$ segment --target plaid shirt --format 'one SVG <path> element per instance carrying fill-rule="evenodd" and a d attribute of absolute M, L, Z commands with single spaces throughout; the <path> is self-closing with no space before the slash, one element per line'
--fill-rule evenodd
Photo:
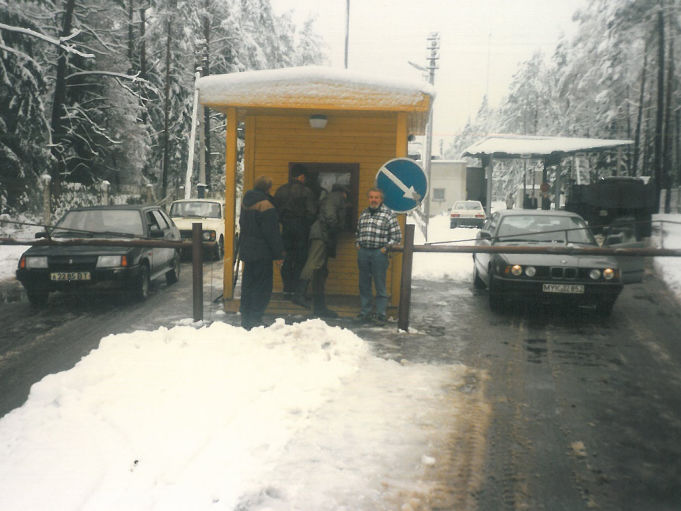
<path fill-rule="evenodd" d="M 388 207 L 381 203 L 378 209 L 373 212 L 368 207 L 363 211 L 359 218 L 356 233 L 356 242 L 361 248 L 375 249 L 392 246 L 401 242 L 401 232 L 399 224 L 395 215 Z"/>

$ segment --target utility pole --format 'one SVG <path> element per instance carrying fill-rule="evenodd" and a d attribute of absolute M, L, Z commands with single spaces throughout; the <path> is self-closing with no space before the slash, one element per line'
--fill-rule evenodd
<path fill-rule="evenodd" d="M 433 32 L 427 37 L 428 63 L 428 82 L 434 86 L 435 70 L 438 69 L 437 62 L 439 60 L 440 36 L 438 32 Z M 424 158 L 424 170 L 427 178 L 429 190 L 431 185 L 431 161 L 432 149 L 433 127 L 433 106 L 431 103 L 426 130 L 426 136 Z M 427 193 L 424 207 L 425 225 L 426 223 L 425 234 L 425 241 L 428 242 L 428 227 L 430 212 L 430 206 L 431 194 Z"/>
<path fill-rule="evenodd" d="M 348 67 L 349 39 L 349 32 L 350 10 L 350 0 L 346 0 L 346 14 L 345 37 L 345 43 L 344 64 L 344 68 L 347 69 Z"/>

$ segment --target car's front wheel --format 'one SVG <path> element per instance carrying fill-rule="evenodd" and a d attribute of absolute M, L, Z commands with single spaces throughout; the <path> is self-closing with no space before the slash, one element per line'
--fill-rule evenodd
<path fill-rule="evenodd" d="M 486 286 L 485 285 L 484 281 L 481 279 L 474 260 L 473 279 L 473 285 L 475 289 L 482 289 Z"/>
<path fill-rule="evenodd" d="M 218 261 L 223 259 L 224 249 L 224 238 L 221 236 L 216 246 L 214 254 L 215 260 Z"/>
<path fill-rule="evenodd" d="M 47 306 L 49 295 L 49 291 L 44 289 L 37 289 L 28 288 L 26 291 L 29 302 L 33 307 L 38 308 L 43 308 Z"/>
<path fill-rule="evenodd" d="M 139 275 L 134 283 L 132 291 L 133 295 L 137 300 L 142 301 L 149 297 L 150 281 L 150 273 L 148 265 L 145 263 L 141 263 Z"/>
<path fill-rule="evenodd" d="M 603 299 L 597 304 L 596 308 L 597 312 L 605 316 L 610 316 L 612 312 L 615 302 L 615 300 L 609 299 Z"/>
<path fill-rule="evenodd" d="M 493 276 L 490 272 L 489 278 L 488 295 L 490 309 L 494 312 L 502 312 L 504 307 L 503 297 L 497 286 L 494 282 Z"/>
<path fill-rule="evenodd" d="M 171 285 L 179 281 L 180 273 L 180 252 L 176 250 L 173 263 L 173 268 L 165 273 L 166 281 L 167 285 Z"/>

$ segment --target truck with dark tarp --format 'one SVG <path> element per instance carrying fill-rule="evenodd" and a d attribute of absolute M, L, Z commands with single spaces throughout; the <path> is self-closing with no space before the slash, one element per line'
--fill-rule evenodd
<path fill-rule="evenodd" d="M 646 182 L 643 178 L 618 176 L 602 178 L 595 182 L 587 185 L 571 184 L 567 194 L 565 209 L 580 214 L 588 223 L 594 233 L 608 233 L 613 227 L 631 226 L 637 240 L 651 236 L 651 227 L 652 215 L 655 211 L 655 189 L 652 182 Z"/>

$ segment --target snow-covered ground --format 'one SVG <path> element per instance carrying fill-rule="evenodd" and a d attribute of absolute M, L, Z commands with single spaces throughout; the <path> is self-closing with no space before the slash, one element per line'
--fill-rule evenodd
<path fill-rule="evenodd" d="M 414 253 L 412 273 L 413 278 L 441 280 L 446 279 L 462 280 L 463 279 L 472 278 L 473 264 L 471 253 Z M 450 220 L 448 215 L 441 215 L 430 219 L 428 231 L 428 243 L 436 243 L 440 245 L 446 245 L 449 240 L 455 245 L 473 245 L 477 229 L 470 228 L 449 229 Z M 414 244 L 423 244 L 425 239 L 421 230 L 415 227 Z"/>
<path fill-rule="evenodd" d="M 8 279 L 13 279 L 17 266 L 18 260 L 21 255 L 28 247 L 24 245 L 0 245 L 0 281 Z M 34 240 L 34 234 L 41 229 L 41 227 L 16 224 L 0 221 L 0 238 L 8 238 L 18 240 Z M 23 218 L 13 219 L 26 223 L 30 223 L 31 219 Z M 10 220 L 9 216 L 1 215 L 0 220 Z"/>
<path fill-rule="evenodd" d="M 681 214 L 659 214 L 654 216 L 657 225 L 661 226 L 657 234 L 653 237 L 653 241 L 656 247 L 660 248 L 675 249 L 681 249 Z M 658 257 L 653 260 L 655 271 L 664 281 L 681 303 L 681 258 L 677 257 Z"/>
<path fill-rule="evenodd" d="M 374 354 L 369 344 L 352 332 L 314 320 L 287 326 L 281 319 L 270 327 L 248 331 L 217 321 L 206 327 L 187 320 L 165 328 L 109 336 L 71 370 L 48 376 L 33 386 L 26 403 L 0 419 L 0 509 L 23 510 L 121 510 L 247 509 L 252 510 L 344 510 L 417 509 L 434 482 L 429 475 L 440 463 L 442 432 L 456 427 L 456 414 L 463 405 L 454 401 L 448 389 L 461 383 L 466 367 L 458 365 L 419 365 L 382 359 Z M 415 254 L 414 273 L 417 279 L 470 279 L 471 254 Z M 469 240 L 476 232 L 472 229 L 450 230 L 446 215 L 431 219 L 428 241 Z M 676 258 L 658 258 L 655 267 L 677 294 L 681 294 L 681 262 Z M 665 224 L 665 248 L 681 248 L 681 224 Z M 19 250 L 0 246 L 0 262 L 14 270 Z M 681 222 L 681 214 L 658 218 Z M 417 243 L 423 240 L 417 228 Z"/>

